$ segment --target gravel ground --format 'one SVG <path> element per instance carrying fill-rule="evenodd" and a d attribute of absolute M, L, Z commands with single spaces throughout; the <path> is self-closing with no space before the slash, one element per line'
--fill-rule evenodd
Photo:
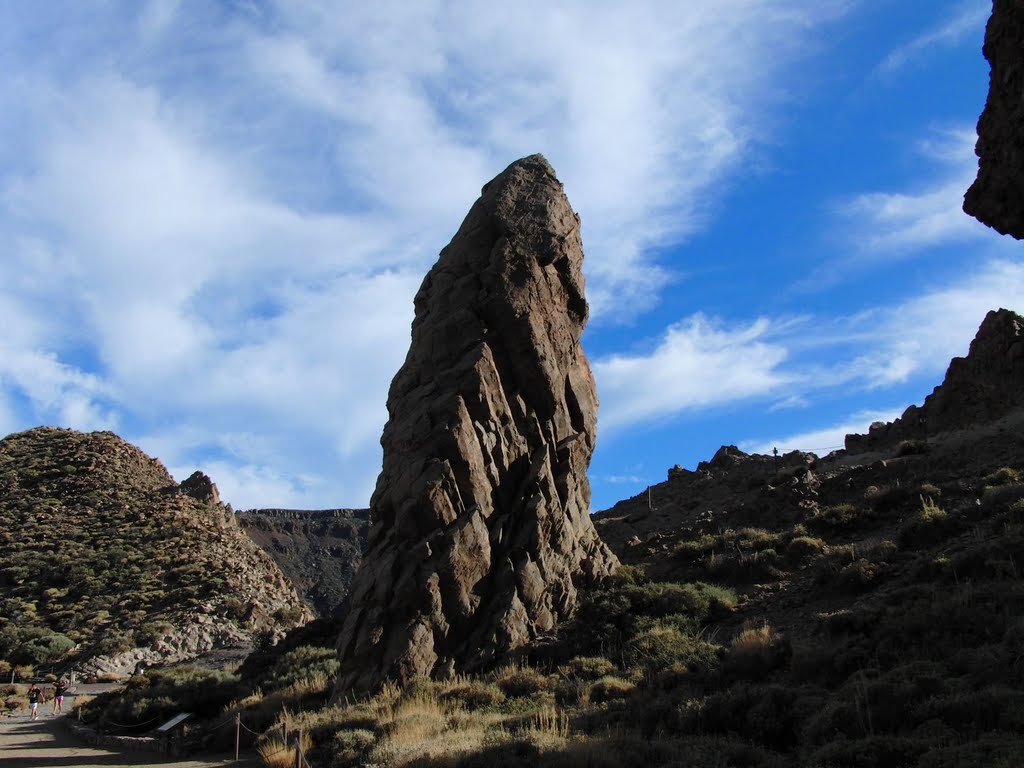
<path fill-rule="evenodd" d="M 87 746 L 75 739 L 64 727 L 59 718 L 42 713 L 37 721 L 30 721 L 28 713 L 20 713 L 0 719 L 0 767 L 5 768 L 106 768 L 110 766 L 162 766 L 166 768 L 211 768 L 230 765 L 236 768 L 252 768 L 259 765 L 259 761 L 243 759 L 235 763 L 233 755 L 172 761 L 147 752 L 117 752 L 109 748 Z"/>

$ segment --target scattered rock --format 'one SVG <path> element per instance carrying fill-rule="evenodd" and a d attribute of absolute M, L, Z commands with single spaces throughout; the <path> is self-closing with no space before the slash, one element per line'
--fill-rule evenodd
<path fill-rule="evenodd" d="M 410 353 L 392 383 L 387 403 L 390 417 L 383 434 L 384 464 L 371 503 L 372 520 L 367 550 L 354 582 L 339 644 L 342 666 L 336 690 L 371 690 L 389 678 L 404 682 L 420 676 L 443 676 L 476 670 L 550 631 L 577 608 L 578 588 L 611 574 L 618 562 L 598 536 L 590 520 L 590 490 L 586 473 L 594 446 L 597 402 L 593 377 L 579 341 L 589 312 L 584 291 L 579 221 L 546 159 L 536 155 L 515 162 L 488 184 L 416 294 Z"/>

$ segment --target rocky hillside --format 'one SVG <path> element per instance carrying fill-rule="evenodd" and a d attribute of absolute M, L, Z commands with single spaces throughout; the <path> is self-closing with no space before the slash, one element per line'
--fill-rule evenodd
<path fill-rule="evenodd" d="M 161 463 L 109 432 L 88 433 L 43 427 L 5 437 L 0 443 L 0 657 L 10 664 L 49 665 L 69 658 L 91 660 L 92 668 L 129 674 L 137 664 L 194 658 L 219 648 L 250 645 L 257 633 L 280 631 L 308 619 L 311 615 L 272 560 L 242 532 L 229 508 L 218 503 L 215 486 L 199 472 L 178 486 Z"/>
<path fill-rule="evenodd" d="M 348 591 L 361 559 L 366 540 L 369 521 L 369 509 L 288 510 L 278 509 L 260 509 L 238 512 L 237 518 L 243 530 L 272 557 L 282 571 L 319 617 L 328 617 L 336 614 Z"/>
<path fill-rule="evenodd" d="M 1024 758 L 1024 408 L 1013 404 L 1020 385 L 1003 352 L 1015 349 L 1019 317 L 1003 311 L 988 316 L 966 359 L 953 361 L 943 384 L 919 407 L 933 428 L 912 438 L 892 424 L 875 427 L 876 442 L 850 437 L 850 448 L 827 455 L 752 456 L 728 445 L 691 471 L 674 466 L 665 482 L 596 516 L 596 526 L 625 564 L 614 576 L 585 590 L 572 620 L 514 652 L 514 660 L 472 674 L 418 679 L 408 687 L 386 686 L 377 696 L 323 706 L 332 690 L 328 679 L 311 675 L 269 699 L 230 693 L 244 722 L 266 730 L 267 751 L 281 748 L 275 737 L 284 721 L 310 735 L 310 764 L 434 768 L 619 766 L 766 768 L 1012 768 Z M 296 647 L 265 668 L 285 669 L 300 660 L 318 659 L 324 648 Z"/>
<path fill-rule="evenodd" d="M 845 442 L 848 453 L 859 453 L 869 450 L 894 446 L 902 441 L 926 439 L 930 436 L 989 424 L 1024 407 L 1024 318 L 1012 311 L 1000 309 L 988 313 L 983 321 L 966 357 L 956 357 L 951 362 L 943 382 L 926 398 L 921 406 L 912 405 L 895 422 L 873 424 L 867 435 L 848 435 Z"/>

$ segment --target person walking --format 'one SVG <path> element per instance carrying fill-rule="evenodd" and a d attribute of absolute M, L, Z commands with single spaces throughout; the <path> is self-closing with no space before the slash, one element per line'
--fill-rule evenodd
<path fill-rule="evenodd" d="M 54 684 L 54 702 L 52 715 L 62 714 L 62 707 L 65 694 L 69 686 L 67 681 L 63 676 Z"/>
<path fill-rule="evenodd" d="M 28 692 L 28 698 L 30 706 L 31 715 L 30 719 L 35 721 L 38 717 L 38 707 L 43 698 L 42 690 L 39 688 L 37 684 L 33 683 Z"/>

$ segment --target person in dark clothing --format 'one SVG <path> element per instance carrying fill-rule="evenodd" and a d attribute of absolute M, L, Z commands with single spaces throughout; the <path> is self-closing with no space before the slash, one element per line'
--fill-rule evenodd
<path fill-rule="evenodd" d="M 62 714 L 62 708 L 64 697 L 69 685 L 66 679 L 62 677 L 55 683 L 54 690 L 54 704 L 52 714 Z"/>
<path fill-rule="evenodd" d="M 31 720 L 36 720 L 38 717 L 38 706 L 43 698 L 43 692 L 34 682 L 28 692 L 28 697 L 31 713 Z"/>

